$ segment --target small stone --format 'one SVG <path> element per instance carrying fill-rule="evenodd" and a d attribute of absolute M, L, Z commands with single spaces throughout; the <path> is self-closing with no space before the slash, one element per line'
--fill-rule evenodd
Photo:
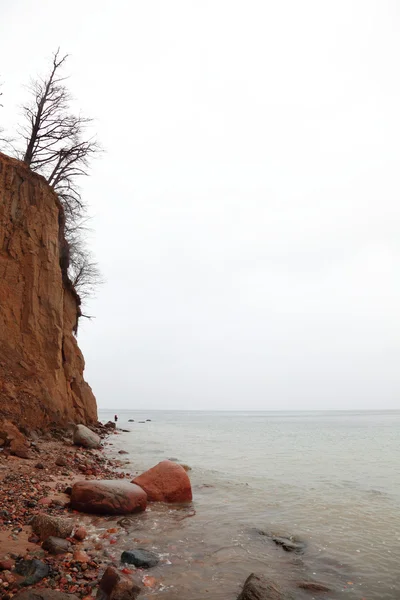
<path fill-rule="evenodd" d="M 59 466 L 65 467 L 69 464 L 68 463 L 65 457 L 61 455 L 62 456 L 58 456 L 55 462 L 56 465 Z"/>
<path fill-rule="evenodd" d="M 35 467 L 37 469 L 41 470 L 45 468 L 43 464 L 43 463 L 40 462 L 36 464 Z"/>
<path fill-rule="evenodd" d="M 84 526 L 80 526 L 78 527 L 77 527 L 74 533 L 74 538 L 79 541 L 83 541 L 87 536 L 87 531 Z"/>
<path fill-rule="evenodd" d="M 115 568 L 116 567 L 109 566 L 104 573 L 102 579 L 100 580 L 99 587 L 97 594 L 97 600 L 135 600 L 140 593 L 141 589 L 129 576 L 122 573 Z"/>
<path fill-rule="evenodd" d="M 69 552 L 71 548 L 71 544 L 66 539 L 50 536 L 42 543 L 42 548 L 51 554 L 55 555 L 62 554 Z"/>
<path fill-rule="evenodd" d="M 159 563 L 159 559 L 156 554 L 141 548 L 130 551 L 124 551 L 121 556 L 121 562 L 131 564 L 138 568 L 150 568 L 154 567 Z"/>
<path fill-rule="evenodd" d="M 75 551 L 73 555 L 73 560 L 77 562 L 83 563 L 87 563 L 90 562 L 91 558 L 83 551 L 80 550 L 76 551 Z"/>

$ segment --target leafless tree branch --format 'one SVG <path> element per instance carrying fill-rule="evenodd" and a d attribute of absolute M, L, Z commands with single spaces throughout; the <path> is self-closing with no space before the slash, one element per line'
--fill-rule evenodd
<path fill-rule="evenodd" d="M 102 151 L 98 142 L 94 137 L 85 138 L 86 130 L 92 123 L 92 119 L 74 114 L 70 110 L 71 96 L 65 84 L 67 78 L 60 73 L 69 55 L 61 55 L 59 48 L 53 55 L 51 67 L 47 77 L 33 80 L 29 87 L 33 99 L 22 107 L 24 121 L 19 131 L 24 141 L 24 149 L 21 156 L 26 164 L 33 170 L 44 175 L 59 197 L 65 212 L 65 233 L 69 248 L 69 258 L 68 275 L 73 285 L 83 300 L 94 294 L 95 287 L 101 282 L 101 275 L 97 264 L 83 242 L 83 226 L 86 207 L 78 183 L 79 178 L 89 174 L 90 162 Z"/>

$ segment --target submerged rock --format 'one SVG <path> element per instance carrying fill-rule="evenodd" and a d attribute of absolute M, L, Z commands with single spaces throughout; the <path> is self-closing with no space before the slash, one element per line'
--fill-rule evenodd
<path fill-rule="evenodd" d="M 37 559 L 25 559 L 16 563 L 15 571 L 20 575 L 24 576 L 26 578 L 19 584 L 22 586 L 27 586 L 36 584 L 44 578 L 48 576 L 49 572 L 49 568 L 47 564 Z"/>
<path fill-rule="evenodd" d="M 311 581 L 302 581 L 304 582 L 299 582 L 297 585 L 298 588 L 307 590 L 313 592 L 331 592 L 330 588 L 324 585 L 317 582 Z"/>
<path fill-rule="evenodd" d="M 129 551 L 124 551 L 121 556 L 121 562 L 131 564 L 139 568 L 151 568 L 156 566 L 159 562 L 158 556 L 154 553 L 141 548 L 137 548 L 137 549 Z"/>
<path fill-rule="evenodd" d="M 45 514 L 39 514 L 32 519 L 31 524 L 34 533 L 38 535 L 41 541 L 43 541 L 52 536 L 56 538 L 65 538 L 70 537 L 73 527 L 72 521 L 68 519 L 60 518 Z"/>
<path fill-rule="evenodd" d="M 57 555 L 62 554 L 69 552 L 71 548 L 71 544 L 66 539 L 50 536 L 42 543 L 42 548 L 51 554 Z"/>
<path fill-rule="evenodd" d="M 100 447 L 101 442 L 101 438 L 95 433 L 85 426 L 81 424 L 75 426 L 73 437 L 73 443 L 87 448 L 96 448 Z"/>
<path fill-rule="evenodd" d="M 104 573 L 102 578 L 99 584 L 99 588 L 96 596 L 97 600 L 135 600 L 142 590 L 133 580 L 132 578 L 118 571 L 115 567 L 109 566 Z"/>
<path fill-rule="evenodd" d="M 79 600 L 79 597 L 73 594 L 66 593 L 50 589 L 31 589 L 27 590 L 24 590 L 16 594 L 13 598 L 15 600 Z"/>
<path fill-rule="evenodd" d="M 274 543 L 280 546 L 287 552 L 294 552 L 299 553 L 304 551 L 305 545 L 303 542 L 297 541 L 291 538 L 273 536 L 272 539 Z"/>
<path fill-rule="evenodd" d="M 144 511 L 147 503 L 147 496 L 144 490 L 137 485 L 121 480 L 92 480 L 90 481 L 81 481 L 74 484 L 72 488 L 71 499 L 71 507 L 76 510 L 89 513 L 116 515 Z"/>
<path fill-rule="evenodd" d="M 143 488 L 147 494 L 149 501 L 178 502 L 187 502 L 192 500 L 192 492 L 190 480 L 186 472 L 183 467 L 169 460 L 164 460 L 149 470 L 134 479 L 132 483 L 136 484 Z"/>
<path fill-rule="evenodd" d="M 247 579 L 244 584 L 242 591 L 236 600 L 290 600 L 291 596 L 284 594 L 276 584 L 267 578 L 252 573 Z"/>

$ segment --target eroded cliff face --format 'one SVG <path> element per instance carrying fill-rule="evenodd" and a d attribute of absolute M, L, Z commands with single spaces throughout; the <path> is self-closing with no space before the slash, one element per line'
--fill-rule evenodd
<path fill-rule="evenodd" d="M 63 232 L 63 213 L 57 197 L 41 176 L 33 173 L 22 163 L 0 153 L 0 415 L 28 428 L 42 428 L 54 424 L 65 425 L 69 422 L 91 423 L 97 420 L 96 401 L 91 389 L 83 379 L 84 360 L 73 334 L 79 310 L 79 300 L 61 269 L 65 247 Z"/>

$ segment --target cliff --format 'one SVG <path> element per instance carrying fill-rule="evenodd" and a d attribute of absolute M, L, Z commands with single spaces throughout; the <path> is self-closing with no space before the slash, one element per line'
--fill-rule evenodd
<path fill-rule="evenodd" d="M 28 428 L 41 428 L 54 424 L 65 425 L 69 422 L 91 423 L 97 420 L 96 401 L 91 389 L 83 379 L 84 360 L 74 335 L 79 313 L 79 298 L 66 276 L 65 265 L 66 244 L 63 231 L 64 213 L 56 195 L 41 176 L 33 173 L 22 163 L 0 153 L 0 415 Z"/>

